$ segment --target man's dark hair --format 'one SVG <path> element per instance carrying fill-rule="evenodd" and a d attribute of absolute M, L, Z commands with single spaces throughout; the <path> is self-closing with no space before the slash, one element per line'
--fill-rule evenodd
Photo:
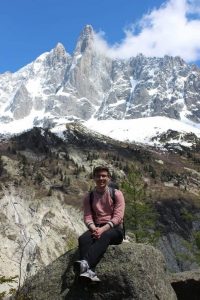
<path fill-rule="evenodd" d="M 102 171 L 106 171 L 108 174 L 108 176 L 111 176 L 109 169 L 107 166 L 97 166 L 99 167 L 95 167 L 93 171 L 93 177 L 95 177 L 97 173 L 101 172 Z"/>

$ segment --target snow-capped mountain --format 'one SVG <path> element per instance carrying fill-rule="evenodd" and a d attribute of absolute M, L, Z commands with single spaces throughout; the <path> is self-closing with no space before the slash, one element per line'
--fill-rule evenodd
<path fill-rule="evenodd" d="M 15 133 L 36 126 L 52 127 L 56 124 L 65 123 L 66 121 L 79 119 L 85 121 L 92 119 L 105 120 L 110 119 L 119 120 L 134 119 L 161 116 L 178 120 L 195 125 L 200 122 L 200 69 L 195 66 L 187 65 L 180 57 L 148 58 L 141 54 L 126 60 L 110 58 L 99 50 L 96 43 L 96 36 L 91 26 L 87 24 L 79 38 L 73 54 L 68 54 L 60 43 L 51 51 L 43 54 L 31 63 L 13 74 L 8 72 L 0 75 L 0 133 Z"/>

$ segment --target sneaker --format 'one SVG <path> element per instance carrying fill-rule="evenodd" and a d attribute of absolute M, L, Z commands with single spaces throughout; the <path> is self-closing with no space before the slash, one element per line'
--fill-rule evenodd
<path fill-rule="evenodd" d="M 100 282 L 100 280 L 97 276 L 95 272 L 94 272 L 90 269 L 87 270 L 87 271 L 81 274 L 80 275 L 81 278 L 89 279 L 91 281 L 96 282 Z"/>
<path fill-rule="evenodd" d="M 79 261 L 75 261 L 74 264 L 74 272 L 77 273 L 81 274 L 87 271 L 89 268 L 88 262 L 85 260 L 77 260 Z"/>

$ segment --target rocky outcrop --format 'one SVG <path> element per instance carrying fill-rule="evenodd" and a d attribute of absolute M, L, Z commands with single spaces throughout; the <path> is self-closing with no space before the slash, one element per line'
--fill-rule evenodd
<path fill-rule="evenodd" d="M 33 275 L 71 248 L 77 245 L 77 238 L 85 229 L 85 225 L 83 224 L 80 212 L 72 207 L 67 205 L 57 198 L 55 193 L 51 196 L 44 196 L 39 199 L 35 193 L 33 187 L 26 187 L 26 191 L 18 187 L 10 186 L 7 190 L 3 190 L 4 194 L 1 198 L 0 213 L 0 238 L 1 242 L 0 263 L 1 276 L 9 277 L 16 276 L 16 280 L 8 285 L 3 286 L 4 290 L 11 288 L 16 288 L 19 279 L 22 284 L 25 278 Z M 19 176 L 18 167 L 17 163 L 13 165 L 10 160 L 3 156 L 2 160 L 6 165 L 8 171 L 17 173 L 14 175 Z"/>
<path fill-rule="evenodd" d="M 156 208 L 159 214 L 158 226 L 160 231 L 162 234 L 159 239 L 157 246 L 163 254 L 165 258 L 168 268 L 172 272 L 179 272 L 196 269 L 199 267 L 198 256 L 199 258 L 199 249 L 197 243 L 197 235 L 200 229 L 200 209 L 190 202 L 182 199 L 173 200 L 169 199 L 164 201 L 158 201 L 156 204 Z"/>
<path fill-rule="evenodd" d="M 72 300 L 85 299 L 95 300 L 99 299 L 114 300 L 120 299 L 157 300 L 176 300 L 176 295 L 169 282 L 166 272 L 166 268 L 164 259 L 161 253 L 153 247 L 148 245 L 124 242 L 121 246 L 110 246 L 104 257 L 98 266 L 96 271 L 101 280 L 99 284 L 85 285 L 78 280 L 73 271 L 73 261 L 77 259 L 77 251 L 73 250 L 60 257 L 33 277 L 28 280 L 23 288 L 23 293 L 29 296 L 30 299 L 39 300 L 59 300 L 63 299 Z"/>
<path fill-rule="evenodd" d="M 176 292 L 178 299 L 183 300 L 198 300 L 200 297 L 200 269 L 196 270 L 183 272 L 181 273 L 175 273 L 170 275 L 170 281 L 173 287 Z"/>

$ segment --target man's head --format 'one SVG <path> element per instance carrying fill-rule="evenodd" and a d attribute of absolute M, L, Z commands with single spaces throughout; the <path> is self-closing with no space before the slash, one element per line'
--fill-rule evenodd
<path fill-rule="evenodd" d="M 100 166 L 96 167 L 93 171 L 93 177 L 96 184 L 97 189 L 102 190 L 104 190 L 108 184 L 110 180 L 110 173 L 108 167 L 104 166 Z"/>

